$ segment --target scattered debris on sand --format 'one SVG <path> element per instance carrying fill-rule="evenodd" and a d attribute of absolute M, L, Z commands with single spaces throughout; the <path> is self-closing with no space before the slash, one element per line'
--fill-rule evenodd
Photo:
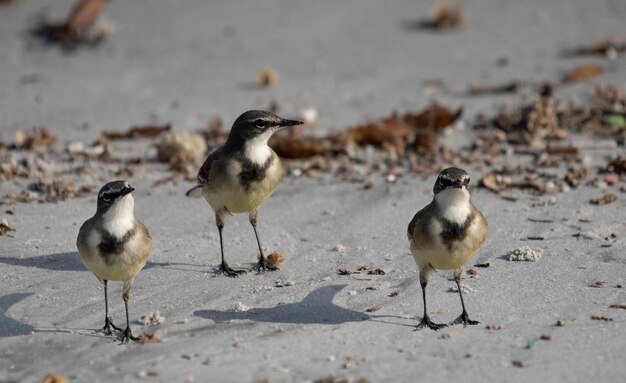
<path fill-rule="evenodd" d="M 616 201 L 617 200 L 617 196 L 616 195 L 611 193 L 608 193 L 603 196 L 597 199 L 593 199 L 589 201 L 591 204 L 600 206 L 610 204 Z"/>
<path fill-rule="evenodd" d="M 591 318 L 593 320 L 595 320 L 609 322 L 614 321 L 612 320 L 614 319 L 603 316 L 597 315 L 592 315 Z"/>
<path fill-rule="evenodd" d="M 588 64 L 577 67 L 573 69 L 565 75 L 563 79 L 563 83 L 572 83 L 589 80 L 590 79 L 599 76 L 603 73 L 603 69 L 600 65 Z"/>
<path fill-rule="evenodd" d="M 467 294 L 474 293 L 477 291 L 475 289 L 467 285 L 463 284 L 461 284 L 461 290 L 463 294 Z M 451 292 L 458 293 L 459 291 L 457 287 L 455 286 L 451 287 L 446 291 Z"/>
<path fill-rule="evenodd" d="M 458 0 L 454 2 L 449 2 L 446 0 L 437 0 L 430 11 L 429 17 L 419 24 L 423 28 L 435 29 L 441 31 L 447 31 L 459 29 L 464 26 L 463 15 L 463 0 Z"/>
<path fill-rule="evenodd" d="M 102 19 L 101 16 L 106 6 L 107 0 L 77 0 L 74 4 L 68 16 L 64 22 L 50 22 L 44 15 L 33 32 L 33 34 L 48 43 L 57 43 L 68 49 L 74 49 L 82 45 L 96 45 L 101 42 L 115 30 L 114 25 L 110 22 Z"/>
<path fill-rule="evenodd" d="M 491 325 L 486 325 L 486 327 L 485 328 L 490 331 L 498 331 L 502 329 L 503 327 L 501 325 L 497 324 L 489 324 Z"/>
<path fill-rule="evenodd" d="M 270 254 L 269 254 L 266 259 L 267 266 L 271 268 L 275 268 L 280 269 L 282 265 L 286 258 L 285 257 L 282 253 L 278 252 L 274 252 Z"/>
<path fill-rule="evenodd" d="M 139 322 L 144 326 L 154 326 L 159 325 L 165 322 L 165 317 L 161 316 L 159 312 L 160 311 L 157 311 L 153 313 L 152 312 L 144 315 L 140 318 Z"/>
<path fill-rule="evenodd" d="M 611 60 L 616 59 L 619 54 L 626 52 L 626 41 L 614 40 L 609 40 L 605 41 L 601 41 L 597 43 L 589 45 L 584 45 L 563 50 L 562 55 L 566 57 L 571 57 L 595 55 L 605 56 L 607 58 Z"/>
<path fill-rule="evenodd" d="M 150 333 L 146 333 L 145 331 L 143 334 L 139 336 L 139 343 L 142 344 L 148 344 L 161 343 L 162 339 L 161 338 L 156 332 Z M 152 375 L 155 376 L 157 375 Z"/>
<path fill-rule="evenodd" d="M 52 374 L 48 374 L 43 378 L 42 383 L 65 383 L 67 382 L 66 378 L 60 375 Z"/>
<path fill-rule="evenodd" d="M 542 256 L 543 252 L 542 250 L 533 250 L 528 246 L 524 246 L 510 251 L 507 255 L 509 261 L 525 261 L 536 262 L 540 260 Z"/>
<path fill-rule="evenodd" d="M 268 66 L 263 66 L 265 67 L 261 68 L 257 74 L 256 81 L 259 86 L 264 87 L 273 87 L 277 85 L 278 79 L 278 72 L 272 68 Z"/>
<path fill-rule="evenodd" d="M 7 234 L 8 232 L 15 231 L 15 229 L 11 227 L 7 219 L 6 218 L 2 218 L 1 220 L 0 218 L 0 236 L 9 236 L 11 235 Z"/>
<path fill-rule="evenodd" d="M 236 312 L 245 312 L 251 309 L 250 308 L 250 307 L 246 305 L 241 302 L 238 302 L 235 307 L 234 310 Z"/>

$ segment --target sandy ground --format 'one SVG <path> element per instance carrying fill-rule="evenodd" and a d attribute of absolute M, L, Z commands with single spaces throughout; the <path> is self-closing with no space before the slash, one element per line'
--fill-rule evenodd
<path fill-rule="evenodd" d="M 261 211 L 259 232 L 267 251 L 279 250 L 288 257 L 282 270 L 261 275 L 251 273 L 236 280 L 214 275 L 220 245 L 212 213 L 202 200 L 183 197 L 191 183 L 155 188 L 149 187 L 163 169 L 130 178 L 135 187 L 136 215 L 146 224 L 155 240 L 149 263 L 136 280 L 130 309 L 135 333 L 157 331 L 163 341 L 159 344 L 122 346 L 92 331 L 103 324 L 102 285 L 82 266 L 74 245 L 79 226 L 96 211 L 94 198 L 79 198 L 53 204 L 18 204 L 10 207 L 13 237 L 0 237 L 0 381 L 39 382 L 46 373 L 58 373 L 75 382 L 146 381 L 302 382 L 332 376 L 381 382 L 404 381 L 619 381 L 625 375 L 626 311 L 608 307 L 626 302 L 624 271 L 626 197 L 622 193 L 612 205 L 597 207 L 587 203 L 604 192 L 587 186 L 568 193 L 539 197 L 522 196 L 516 203 L 503 200 L 482 189 L 472 196 L 491 224 L 489 239 L 475 261 L 492 264 L 463 282 L 476 291 L 465 296 L 470 316 L 483 322 L 480 326 L 413 332 L 422 308 L 417 272 L 406 242 L 406 226 L 416 211 L 430 201 L 433 177 L 404 177 L 391 186 L 378 179 L 371 191 L 354 184 L 324 183 L 311 179 L 286 178 Z M 426 106 L 433 98 L 451 105 L 465 105 L 467 119 L 477 112 L 490 112 L 503 102 L 520 102 L 521 96 L 471 99 L 425 91 L 423 81 L 437 77 L 461 92 L 469 82 L 498 82 L 513 79 L 557 80 L 564 71 L 582 62 L 603 63 L 608 71 L 595 82 L 626 88 L 626 63 L 622 57 L 608 65 L 603 58 L 559 59 L 558 49 L 625 34 L 626 3 L 618 1 L 473 1 L 467 6 L 465 31 L 443 34 L 415 29 L 416 20 L 427 13 L 431 4 L 403 1 L 292 2 L 288 1 L 251 2 L 157 1 L 112 2 L 106 13 L 118 29 L 101 47 L 68 53 L 30 41 L 26 31 L 44 7 L 51 17 L 64 17 L 70 1 L 19 1 L 0 8 L 0 139 L 11 141 L 16 130 L 44 124 L 63 140 L 92 140 L 101 129 L 122 129 L 146 121 L 172 122 L 177 130 L 197 130 L 216 114 L 229 123 L 245 109 L 264 108 L 276 100 L 286 118 L 303 108 L 314 107 L 320 112 L 319 131 L 336 129 L 401 110 Z M 227 258 L 232 266 L 251 267 L 257 248 L 245 215 L 228 219 L 225 232 Z M 460 303 L 446 272 L 439 272 L 429 284 L 429 308 L 435 321 L 452 321 L 460 312 Z M 255 73 L 267 63 L 280 74 L 278 86 L 265 91 L 254 86 Z M 509 262 L 504 254 L 525 244 L 544 253 L 538 262 Z M 118 325 L 124 321 L 120 283 L 109 284 L 110 311 Z M 158 310 L 167 319 L 159 326 L 144 329 L 137 321 L 142 315 Z M 337 275 L 338 268 L 354 270 L 363 265 L 382 268 L 386 275 Z M 590 83 L 563 89 L 562 97 L 584 98 Z M 619 236 L 612 247 L 600 247 L 611 232 Z M 501 69 L 494 64 L 500 56 L 508 56 L 511 64 Z M 476 180 L 485 169 L 469 169 Z M 484 325 L 500 325 L 502 329 L 490 332 Z M 531 236 L 544 236 L 544 241 L 524 241 Z M 548 223 L 530 222 L 528 218 L 550 219 Z M 588 287 L 596 281 L 605 282 L 602 288 Z M 19 80 L 36 74 L 37 82 Z M 591 320 L 593 314 L 613 321 Z M 338 245 L 346 247 L 343 253 L 332 250 Z M 578 237 L 578 232 L 599 234 Z"/>

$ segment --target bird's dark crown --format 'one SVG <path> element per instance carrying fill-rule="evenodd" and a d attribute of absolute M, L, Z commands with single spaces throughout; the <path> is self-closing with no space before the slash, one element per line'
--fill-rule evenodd
<path fill-rule="evenodd" d="M 442 191 L 449 188 L 456 188 L 460 189 L 469 185 L 470 181 L 470 177 L 468 173 L 464 170 L 459 168 L 451 167 L 441 171 L 437 179 L 433 188 L 434 194 L 437 194 Z"/>
<path fill-rule="evenodd" d="M 97 205 L 97 210 L 100 212 L 104 212 L 118 199 L 130 193 L 136 189 L 132 188 L 128 182 L 123 180 L 117 180 L 106 184 L 101 188 L 98 194 Z"/>
<path fill-rule="evenodd" d="M 278 128 L 303 124 L 301 121 L 284 119 L 270 112 L 258 110 L 251 110 L 244 113 L 237 118 L 233 124 L 229 138 L 229 141 L 241 139 L 246 140 L 253 138 L 262 134 L 271 129 L 273 131 L 278 130 Z"/>

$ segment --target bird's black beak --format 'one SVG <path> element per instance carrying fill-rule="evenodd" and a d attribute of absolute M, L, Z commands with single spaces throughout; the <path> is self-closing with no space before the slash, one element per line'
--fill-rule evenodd
<path fill-rule="evenodd" d="M 303 124 L 303 122 L 298 120 L 292 120 L 282 119 L 280 123 L 280 127 L 288 127 L 292 126 L 301 125 Z"/>
<path fill-rule="evenodd" d="M 128 187 L 124 187 L 121 192 L 121 196 L 125 196 L 125 195 L 129 194 L 135 190 L 136 189 L 130 186 L 126 186 Z"/>
<path fill-rule="evenodd" d="M 458 180 L 460 181 L 456 181 L 453 185 L 454 188 L 462 189 L 463 187 L 463 185 L 462 181 Z"/>

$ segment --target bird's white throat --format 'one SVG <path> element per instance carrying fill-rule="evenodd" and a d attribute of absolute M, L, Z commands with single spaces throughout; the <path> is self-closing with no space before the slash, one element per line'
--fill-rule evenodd
<path fill-rule="evenodd" d="M 465 187 L 461 189 L 447 189 L 442 191 L 435 195 L 435 200 L 444 218 L 451 223 L 463 224 L 471 213 L 470 193 Z"/>
<path fill-rule="evenodd" d="M 105 230 L 114 236 L 121 239 L 127 232 L 133 228 L 135 222 L 134 213 L 134 200 L 131 194 L 127 194 L 114 202 L 112 206 L 102 215 L 103 219 L 103 226 Z"/>
<path fill-rule="evenodd" d="M 250 161 L 258 165 L 263 165 L 270 158 L 272 154 L 272 150 L 267 144 L 270 137 L 272 136 L 273 132 L 271 129 L 269 129 L 260 135 L 252 138 L 245 141 L 244 148 L 244 157 Z"/>

